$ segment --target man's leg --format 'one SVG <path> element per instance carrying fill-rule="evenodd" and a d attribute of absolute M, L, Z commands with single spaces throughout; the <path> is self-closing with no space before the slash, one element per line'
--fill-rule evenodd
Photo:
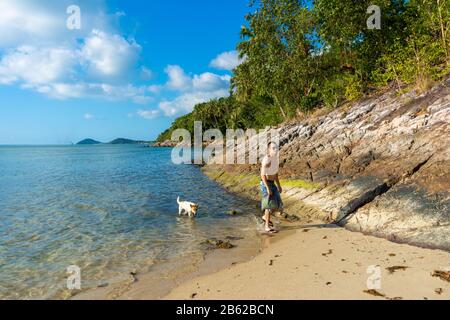
<path fill-rule="evenodd" d="M 271 213 L 270 215 L 270 210 L 265 210 L 264 221 L 265 219 L 265 225 L 266 231 L 271 230 L 270 223 Z"/>

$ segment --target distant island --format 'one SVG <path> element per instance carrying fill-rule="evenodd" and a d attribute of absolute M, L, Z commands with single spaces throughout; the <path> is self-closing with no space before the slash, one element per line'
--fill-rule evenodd
<path fill-rule="evenodd" d="M 108 143 L 103 143 L 89 138 L 81 141 L 76 144 L 77 145 L 92 145 L 107 144 L 116 145 L 135 144 L 144 144 L 148 145 L 153 143 L 149 141 L 140 141 L 128 139 L 120 138 L 118 138 Z"/>
<path fill-rule="evenodd" d="M 111 144 L 116 144 L 114 145 L 121 144 L 148 144 L 151 142 L 141 141 L 137 141 L 129 139 L 119 138 L 114 140 L 108 143 Z"/>
<path fill-rule="evenodd" d="M 91 139 L 85 139 L 77 143 L 77 145 L 95 145 L 102 144 L 101 142 Z"/>

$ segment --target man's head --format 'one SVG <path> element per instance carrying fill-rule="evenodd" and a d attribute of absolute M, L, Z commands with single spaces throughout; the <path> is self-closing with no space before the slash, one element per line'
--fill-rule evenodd
<path fill-rule="evenodd" d="M 278 145 L 274 142 L 270 142 L 268 145 L 268 151 L 267 151 L 269 156 L 275 156 L 277 155 L 279 150 Z"/>

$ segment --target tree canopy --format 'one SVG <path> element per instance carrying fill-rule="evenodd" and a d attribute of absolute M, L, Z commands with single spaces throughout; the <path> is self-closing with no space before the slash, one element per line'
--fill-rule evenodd
<path fill-rule="evenodd" d="M 241 41 L 236 45 L 243 62 L 235 69 L 231 84 L 232 89 L 229 97 L 215 100 L 197 105 L 191 113 L 177 119 L 169 129 L 160 135 L 159 141 L 170 139 L 171 132 L 179 127 L 193 130 L 193 121 L 203 121 L 203 129 L 215 128 L 225 131 L 226 128 L 257 129 L 277 124 L 320 107 L 336 108 L 344 102 L 357 99 L 371 90 L 393 83 L 400 89 L 404 85 L 413 85 L 419 90 L 426 90 L 431 83 L 450 73 L 450 0 L 380 0 L 376 3 L 380 10 L 380 29 L 369 28 L 367 22 L 372 13 L 368 9 L 373 3 L 369 0 L 250 0 L 251 13 L 246 16 L 246 23 L 241 30 Z"/>

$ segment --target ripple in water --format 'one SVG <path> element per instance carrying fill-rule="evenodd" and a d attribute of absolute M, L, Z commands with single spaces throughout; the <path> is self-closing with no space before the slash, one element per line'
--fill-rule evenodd
<path fill-rule="evenodd" d="M 173 165 L 170 160 L 171 149 L 146 148 L 142 146 L 104 146 L 49 147 L 0 147 L 0 299 L 34 299 L 67 298 L 66 282 L 68 265 L 78 265 L 81 269 L 83 290 L 94 288 L 105 283 L 112 284 L 128 280 L 130 272 L 138 270 L 147 270 L 160 263 L 183 258 L 195 260 L 202 256 L 201 242 L 212 237 L 244 237 L 255 243 L 259 241 L 254 229 L 254 215 L 256 209 L 254 204 L 228 193 L 202 175 L 198 167 Z M 202 204 L 196 221 L 177 217 L 177 197 Z M 226 212 L 237 208 L 245 214 L 231 218 Z"/>

